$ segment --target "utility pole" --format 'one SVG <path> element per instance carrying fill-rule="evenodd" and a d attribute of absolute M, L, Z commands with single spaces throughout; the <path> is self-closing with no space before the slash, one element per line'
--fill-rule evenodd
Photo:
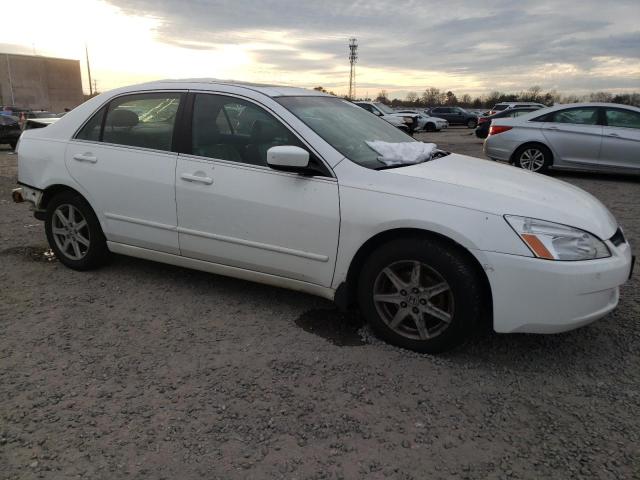
<path fill-rule="evenodd" d="M 358 57 L 357 49 L 358 50 L 357 38 L 349 38 L 349 55 L 350 69 L 349 88 L 348 99 L 354 100 L 356 96 L 356 86 L 355 67 Z"/>
<path fill-rule="evenodd" d="M 89 87 L 90 91 L 90 96 L 93 96 L 93 88 L 91 76 L 90 66 L 88 50 L 87 44 L 85 42 L 85 49 L 87 66 L 88 78 Z"/>

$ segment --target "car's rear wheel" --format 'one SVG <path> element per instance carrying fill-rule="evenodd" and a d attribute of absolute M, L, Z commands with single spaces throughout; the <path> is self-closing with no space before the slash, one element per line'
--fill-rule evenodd
<path fill-rule="evenodd" d="M 477 124 L 477 120 L 473 119 L 469 119 L 466 124 L 468 128 L 472 129 L 476 128 Z"/>
<path fill-rule="evenodd" d="M 361 271 L 358 287 L 358 296 L 360 308 L 376 334 L 389 343 L 412 350 L 425 353 L 435 353 L 447 350 L 462 342 L 479 319 L 482 307 L 482 290 L 474 269 L 460 252 L 442 241 L 423 238 L 409 238 L 396 240 L 380 247 L 371 255 Z"/>
<path fill-rule="evenodd" d="M 73 192 L 63 192 L 52 198 L 47 207 L 45 222 L 45 230 L 49 244 L 56 256 L 64 265 L 77 270 L 86 270 L 98 267 L 106 261 L 109 253 L 106 244 L 106 240 L 96 216 L 92 209 L 81 196 Z"/>
<path fill-rule="evenodd" d="M 515 152 L 514 157 L 515 159 L 514 164 L 520 168 L 535 172 L 545 172 L 552 163 L 552 155 L 548 148 L 537 144 L 535 145 L 525 145 L 521 147 Z"/>
<path fill-rule="evenodd" d="M 12 141 L 10 142 L 9 143 L 9 144 L 12 150 L 15 150 L 17 146 L 17 141 Z"/>

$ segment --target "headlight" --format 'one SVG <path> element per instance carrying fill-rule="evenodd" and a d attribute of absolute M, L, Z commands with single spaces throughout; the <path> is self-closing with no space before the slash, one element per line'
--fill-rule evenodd
<path fill-rule="evenodd" d="M 506 215 L 505 219 L 530 249 L 536 257 L 553 260 L 576 261 L 610 257 L 611 253 L 606 245 L 600 239 L 585 231 L 560 224 L 530 218 Z"/>
<path fill-rule="evenodd" d="M 408 124 L 414 123 L 413 122 L 413 118 L 409 117 L 403 117 L 404 122 Z"/>

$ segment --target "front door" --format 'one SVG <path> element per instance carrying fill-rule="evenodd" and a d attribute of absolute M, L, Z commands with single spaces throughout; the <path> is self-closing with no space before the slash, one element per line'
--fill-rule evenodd
<path fill-rule="evenodd" d="M 175 173 L 177 154 L 172 152 L 173 131 L 182 94 L 177 92 L 158 92 L 117 97 L 92 117 L 67 147 L 66 164 L 71 176 L 81 185 L 100 220 L 107 240 L 111 241 L 175 254 L 179 253 L 175 196 Z"/>
<path fill-rule="evenodd" d="M 179 241 L 182 255 L 193 258 L 330 287 L 335 263 L 339 231 L 338 184 L 328 171 L 326 176 L 308 176 L 276 171 L 266 165 L 266 152 L 270 147 L 278 145 L 296 145 L 309 149 L 286 127 L 270 113 L 252 102 L 234 97 L 212 94 L 196 94 L 193 106 L 190 154 L 180 154 L 178 158 L 176 185 Z"/>

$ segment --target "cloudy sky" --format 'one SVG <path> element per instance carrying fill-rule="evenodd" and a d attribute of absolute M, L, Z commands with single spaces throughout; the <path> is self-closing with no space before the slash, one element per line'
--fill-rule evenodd
<path fill-rule="evenodd" d="M 350 36 L 358 37 L 360 58 L 357 67 L 358 95 L 373 95 L 385 88 L 393 97 L 434 86 L 460 93 L 481 94 L 496 90 L 516 92 L 535 85 L 569 94 L 600 90 L 615 92 L 640 90 L 640 0 L 611 0 L 607 2 L 586 0 L 499 0 L 449 1 L 315 0 L 60 0 L 23 0 L 11 3 L 11 20 L 0 29 L 0 51 L 41 54 L 83 59 L 85 42 L 89 47 L 93 74 L 100 90 L 157 78 L 213 77 L 285 84 L 307 87 L 321 85 L 338 93 L 346 92 L 348 81 L 347 41 Z"/>

